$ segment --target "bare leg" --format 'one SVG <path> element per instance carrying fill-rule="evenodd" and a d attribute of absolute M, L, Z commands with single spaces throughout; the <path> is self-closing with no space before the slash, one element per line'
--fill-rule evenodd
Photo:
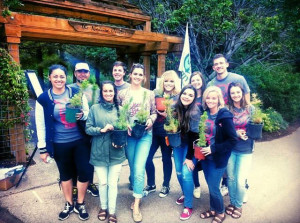
<path fill-rule="evenodd" d="M 62 181 L 61 184 L 64 196 L 66 200 L 67 201 L 71 204 L 73 204 L 72 193 L 72 185 L 73 187 L 72 179 L 71 179 L 67 181 Z"/>
<path fill-rule="evenodd" d="M 78 195 L 78 197 L 77 202 L 81 204 L 82 203 L 83 203 L 85 196 L 86 192 L 89 182 L 90 181 L 85 182 L 81 182 L 77 181 Z"/>

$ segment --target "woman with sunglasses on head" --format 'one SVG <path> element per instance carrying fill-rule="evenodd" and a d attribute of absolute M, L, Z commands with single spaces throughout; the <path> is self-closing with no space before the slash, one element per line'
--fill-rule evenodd
<path fill-rule="evenodd" d="M 193 72 L 190 78 L 190 82 L 197 91 L 197 99 L 196 103 L 199 108 L 201 112 L 202 115 L 203 111 L 202 102 L 202 97 L 203 93 L 206 88 L 206 82 L 201 72 L 200 71 L 197 71 Z M 198 161 L 195 166 L 195 168 L 193 172 L 194 188 L 194 189 L 193 193 L 194 197 L 199 199 L 201 196 L 201 189 L 199 179 L 198 172 L 202 170 L 201 163 L 202 162 Z"/>
<path fill-rule="evenodd" d="M 116 202 L 118 191 L 118 182 L 121 171 L 123 161 L 126 159 L 124 147 L 116 148 L 112 146 L 111 137 L 111 133 L 114 129 L 113 124 L 118 121 L 119 109 L 117 98 L 117 90 L 112 81 L 105 81 L 101 83 L 100 98 L 99 103 L 92 106 L 86 123 L 86 133 L 92 136 L 92 142 L 90 162 L 94 167 L 99 181 L 99 190 L 101 207 L 98 216 L 99 221 L 104 221 L 108 218 L 108 223 L 117 223 L 117 218 L 115 213 L 116 209 Z"/>
<path fill-rule="evenodd" d="M 61 184 L 64 196 L 66 201 L 64 210 L 59 215 L 59 220 L 66 220 L 72 212 L 76 212 L 81 220 L 86 220 L 90 217 L 86 210 L 84 200 L 89 181 L 90 166 L 89 165 L 89 158 L 90 154 L 89 149 L 84 140 L 84 137 L 78 127 L 77 123 L 70 123 L 66 121 L 66 105 L 77 91 L 76 89 L 66 86 L 67 72 L 66 68 L 61 65 L 52 65 L 49 69 L 49 80 L 51 84 L 51 88 L 47 91 L 42 93 L 37 100 L 35 112 L 36 123 L 38 142 L 38 147 L 40 150 L 40 157 L 46 163 L 49 156 L 54 157 L 59 171 Z M 76 114 L 76 120 L 86 120 L 89 109 L 86 97 L 83 95 L 82 99 L 83 111 Z M 72 178 L 75 174 L 77 172 L 78 179 L 77 177 L 78 196 L 76 204 L 73 203 L 72 194 Z"/>
<path fill-rule="evenodd" d="M 247 133 L 247 123 L 249 122 L 250 118 L 254 111 L 254 106 L 247 104 L 247 101 L 245 99 L 245 92 L 241 85 L 233 82 L 229 85 L 228 90 L 228 103 L 229 109 L 233 114 L 233 120 L 238 138 L 237 144 L 232 148 L 232 152 L 227 165 L 228 185 L 230 201 L 230 205 L 226 206 L 226 213 L 235 219 L 241 218 L 242 213 L 242 209 L 243 201 L 246 190 L 245 186 L 245 182 L 249 173 L 251 167 L 253 147 L 254 147 L 254 140 L 248 138 Z"/>
<path fill-rule="evenodd" d="M 180 220 L 186 220 L 190 218 L 192 214 L 193 204 L 193 191 L 194 187 L 193 176 L 193 171 L 195 166 L 196 160 L 194 156 L 193 141 L 198 138 L 199 127 L 198 129 L 201 114 L 200 110 L 196 104 L 197 92 L 191 84 L 184 86 L 179 95 L 179 99 L 175 105 L 175 114 L 177 117 L 180 125 L 181 135 L 181 144 L 179 147 L 173 148 L 173 153 L 177 177 L 182 190 L 182 195 L 176 200 L 176 204 L 180 205 L 184 204 L 184 209 L 180 216 Z"/>
<path fill-rule="evenodd" d="M 147 159 L 150 149 L 152 141 L 152 127 L 157 117 L 155 104 L 155 100 L 154 93 L 146 88 L 142 87 L 146 80 L 146 76 L 144 66 L 141 64 L 133 64 L 130 71 L 129 76 L 131 81 L 131 85 L 127 89 L 121 90 L 118 94 L 118 98 L 121 106 L 131 101 L 129 114 L 130 112 L 129 122 L 132 127 L 137 119 L 136 115 L 143 106 L 149 114 L 146 121 L 145 126 L 145 131 L 141 138 L 137 138 L 131 135 L 132 131 L 131 127 L 129 125 L 129 131 L 128 144 L 125 150 L 129 165 L 130 169 L 130 182 L 133 186 L 133 193 L 134 201 L 131 206 L 131 208 L 133 211 L 133 220 L 136 222 L 142 222 L 142 216 L 140 208 L 140 202 L 143 195 L 144 182 L 145 174 L 145 167 Z"/>
<path fill-rule="evenodd" d="M 147 181 L 147 185 L 144 189 L 145 194 L 148 194 L 156 190 L 155 179 L 155 168 L 153 162 L 153 158 L 159 146 L 161 149 L 162 158 L 163 166 L 163 183 L 161 191 L 158 195 L 162 198 L 165 197 L 169 194 L 170 188 L 170 182 L 172 171 L 172 161 L 171 157 L 172 153 L 172 148 L 166 145 L 165 139 L 166 135 L 166 131 L 164 129 L 164 125 L 166 121 L 166 111 L 164 110 L 160 111 L 159 109 L 161 109 L 157 103 L 157 110 L 158 116 L 153 126 L 153 136 L 152 143 L 148 157 L 146 165 Z M 162 74 L 158 88 L 154 90 L 155 96 L 158 100 L 161 98 L 168 96 L 175 102 L 176 102 L 178 98 L 178 94 L 180 90 L 178 89 L 179 79 L 177 73 L 173 70 L 169 70 Z"/>
<path fill-rule="evenodd" d="M 221 179 L 225 171 L 231 153 L 231 149 L 235 146 L 237 139 L 236 133 L 233 122 L 233 114 L 226 108 L 224 108 L 224 100 L 222 94 L 221 89 L 215 86 L 211 86 L 204 91 L 203 98 L 203 108 L 208 112 L 208 118 L 206 122 L 206 139 L 209 145 L 208 147 L 204 147 L 201 151 L 206 157 L 206 159 L 201 161 L 201 163 L 206 181 L 208 185 L 210 197 L 210 209 L 199 216 L 203 219 L 213 217 L 212 223 L 220 223 L 224 221 L 226 216 L 223 199 L 219 187 Z"/>

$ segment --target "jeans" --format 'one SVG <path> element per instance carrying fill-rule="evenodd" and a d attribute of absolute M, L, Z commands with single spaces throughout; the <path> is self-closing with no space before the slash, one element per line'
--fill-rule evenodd
<path fill-rule="evenodd" d="M 152 133 L 147 132 L 146 131 L 142 137 L 143 138 L 137 139 L 134 137 L 128 136 L 128 144 L 126 148 L 125 147 L 126 157 L 127 157 L 130 169 L 130 181 L 133 186 L 133 196 L 136 198 L 142 198 L 143 196 L 144 181 L 145 175 L 145 167 L 147 159 L 150 149 L 152 141 Z"/>
<path fill-rule="evenodd" d="M 100 198 L 101 208 L 107 210 L 107 207 L 110 214 L 115 214 L 116 206 L 116 202 L 118 191 L 118 183 L 120 172 L 121 172 L 122 164 L 116 164 L 118 165 L 104 166 L 96 166 L 94 167 L 98 178 L 99 180 L 99 192 Z"/>
<path fill-rule="evenodd" d="M 228 186 L 230 199 L 230 203 L 236 207 L 240 208 L 241 206 L 242 208 L 243 200 L 246 191 L 245 184 L 247 178 L 251 167 L 252 159 L 252 152 L 251 154 L 247 154 L 239 153 L 232 151 L 231 155 L 229 159 L 227 168 L 228 182 Z"/>
<path fill-rule="evenodd" d="M 193 206 L 193 190 L 194 186 L 193 175 L 193 171 L 189 171 L 186 165 L 183 165 L 184 160 L 185 162 L 188 146 L 187 144 L 183 144 L 179 147 L 173 148 L 173 152 L 175 165 L 177 177 L 183 193 L 184 197 L 184 207 L 192 208 Z M 196 163 L 195 158 L 193 158 L 194 165 Z"/>
<path fill-rule="evenodd" d="M 163 166 L 163 173 L 164 177 L 163 186 L 169 187 L 169 183 L 171 178 L 172 170 L 172 158 L 171 160 L 172 149 L 171 147 L 166 145 L 164 136 L 157 135 L 153 135 L 152 144 L 150 148 L 150 151 L 147 160 L 146 165 L 147 181 L 147 185 L 151 186 L 155 185 L 155 168 L 153 162 L 153 158 L 159 146 L 160 146 L 161 150 Z"/>
<path fill-rule="evenodd" d="M 210 209 L 211 211 L 215 211 L 216 213 L 221 214 L 225 212 L 223 198 L 220 192 L 220 185 L 221 179 L 225 171 L 226 167 L 220 168 L 216 168 L 216 165 L 214 161 L 210 159 L 206 159 L 201 161 L 202 166 L 205 178 L 207 182 L 209 190 L 210 196 Z"/>

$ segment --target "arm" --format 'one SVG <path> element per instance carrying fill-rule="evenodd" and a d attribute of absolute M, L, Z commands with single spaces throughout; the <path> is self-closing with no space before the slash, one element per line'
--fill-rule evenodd
<path fill-rule="evenodd" d="M 101 132 L 101 128 L 98 126 L 96 126 L 95 118 L 94 115 L 96 114 L 95 107 L 96 106 L 92 106 L 87 118 L 85 132 L 86 130 L 86 134 L 94 136 L 103 134 Z"/>
<path fill-rule="evenodd" d="M 199 138 L 198 135 L 198 133 L 189 131 L 187 134 L 188 134 L 188 150 L 186 155 L 186 159 L 192 160 L 194 156 L 194 153 L 193 142 Z"/>
<path fill-rule="evenodd" d="M 150 118 L 152 121 L 153 124 L 156 121 L 157 115 L 155 103 L 155 97 L 154 92 L 150 91 Z"/>
<path fill-rule="evenodd" d="M 226 118 L 228 119 L 222 119 L 221 124 L 222 124 L 223 132 L 224 133 L 221 133 L 225 139 L 223 142 L 219 143 L 217 143 L 217 138 L 216 141 L 212 146 L 211 144 L 211 149 L 212 153 L 224 153 L 234 147 L 237 141 L 237 137 L 234 125 L 232 119 Z"/>
<path fill-rule="evenodd" d="M 89 112 L 89 108 L 88 101 L 85 95 L 83 94 L 82 98 L 82 102 L 83 108 L 82 106 L 83 113 L 83 117 L 82 115 L 81 120 L 86 120 L 88 116 Z"/>

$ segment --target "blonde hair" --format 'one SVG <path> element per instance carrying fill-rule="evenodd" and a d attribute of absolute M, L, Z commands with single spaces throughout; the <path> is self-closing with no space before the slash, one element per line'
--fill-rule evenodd
<path fill-rule="evenodd" d="M 212 92 L 216 92 L 218 97 L 218 108 L 222 108 L 226 105 L 225 104 L 223 97 L 222 92 L 220 88 L 215 86 L 211 86 L 209 87 L 204 91 L 202 101 L 202 105 L 204 110 L 208 109 L 207 108 L 206 100 L 208 95 Z"/>
<path fill-rule="evenodd" d="M 159 95 L 163 95 L 164 91 L 164 82 L 167 77 L 169 77 L 173 79 L 175 84 L 174 89 L 173 89 L 171 94 L 172 96 L 177 95 L 178 95 L 180 91 L 179 86 L 178 84 L 180 79 L 179 78 L 177 74 L 174 70 L 167 70 L 169 71 L 165 71 L 162 75 L 157 89 L 156 90 L 156 91 Z"/>

